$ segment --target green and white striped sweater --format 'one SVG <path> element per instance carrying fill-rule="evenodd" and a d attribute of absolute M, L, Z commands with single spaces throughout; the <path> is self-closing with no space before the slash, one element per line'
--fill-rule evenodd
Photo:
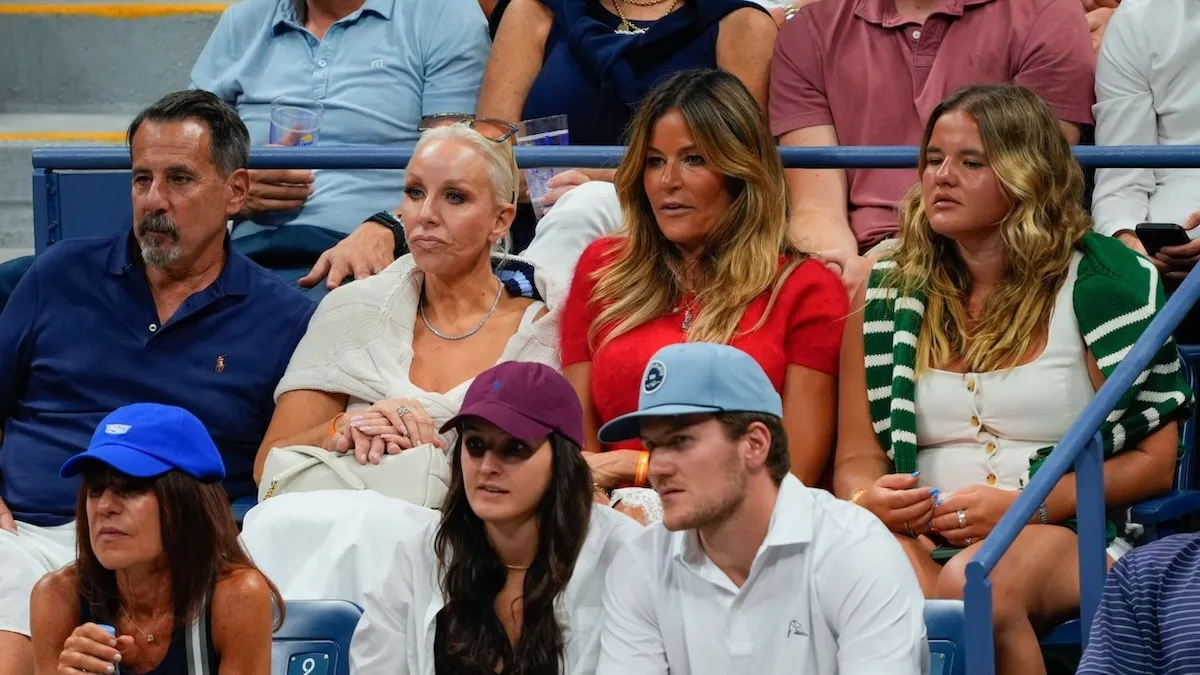
<path fill-rule="evenodd" d="M 888 277 L 895 264 L 887 258 L 875 264 L 869 277 L 864 314 L 864 345 L 868 396 L 874 432 L 899 474 L 917 470 L 915 398 L 916 347 L 926 305 L 922 294 L 901 295 Z M 1151 263 L 1112 238 L 1089 232 L 1077 247 L 1082 253 L 1072 299 L 1082 336 L 1105 377 L 1109 377 L 1137 340 L 1165 300 L 1157 271 Z M 1138 443 L 1167 422 L 1182 416 L 1194 401 L 1185 381 L 1173 339 L 1161 347 L 1150 367 L 1140 374 L 1101 428 L 1106 458 Z M 1039 449 L 1031 457 L 1030 477 L 1050 453 L 1054 446 Z"/>

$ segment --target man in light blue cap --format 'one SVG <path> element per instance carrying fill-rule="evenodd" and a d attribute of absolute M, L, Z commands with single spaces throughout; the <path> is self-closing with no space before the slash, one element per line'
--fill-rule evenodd
<path fill-rule="evenodd" d="M 607 423 L 598 434 L 604 443 L 640 438 L 650 452 L 649 479 L 663 501 L 663 520 L 624 547 L 611 567 L 605 587 L 605 619 L 598 675 L 663 675 L 685 671 L 692 675 L 795 672 L 816 675 L 918 675 L 928 672 L 929 653 L 925 637 L 923 594 L 907 557 L 890 532 L 869 512 L 820 490 L 807 488 L 791 474 L 781 399 L 754 358 L 728 345 L 686 343 L 664 347 L 649 361 L 642 382 L 638 410 Z"/>

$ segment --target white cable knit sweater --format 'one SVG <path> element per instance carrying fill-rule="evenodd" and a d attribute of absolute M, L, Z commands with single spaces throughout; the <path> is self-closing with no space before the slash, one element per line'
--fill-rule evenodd
<path fill-rule="evenodd" d="M 284 392 L 308 389 L 349 395 L 349 410 L 390 398 L 407 398 L 417 400 L 434 420 L 435 429 L 457 413 L 472 379 L 443 394 L 424 391 L 410 381 L 409 372 L 413 357 L 412 341 L 423 274 L 409 255 L 401 257 L 377 275 L 335 289 L 320 303 L 275 392 L 276 401 Z M 498 362 L 515 361 L 539 362 L 560 370 L 559 323 L 570 280 L 558 279 L 528 259 L 509 256 L 534 267 L 534 282 L 549 311 L 537 321 L 524 320 L 509 341 Z M 454 439 L 449 433 L 441 438 L 451 448 Z M 494 263 L 504 260 L 505 256 L 493 256 Z"/>

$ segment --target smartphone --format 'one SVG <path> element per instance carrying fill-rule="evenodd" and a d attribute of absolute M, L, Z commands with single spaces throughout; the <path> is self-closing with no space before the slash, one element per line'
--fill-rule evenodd
<path fill-rule="evenodd" d="M 1139 240 L 1150 256 L 1155 256 L 1162 247 L 1183 245 L 1189 243 L 1190 239 L 1187 233 L 1180 225 L 1172 223 L 1140 223 L 1136 225 L 1135 232 Z"/>

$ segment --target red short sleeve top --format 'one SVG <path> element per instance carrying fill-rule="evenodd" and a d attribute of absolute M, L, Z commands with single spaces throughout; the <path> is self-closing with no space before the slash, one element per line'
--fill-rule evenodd
<path fill-rule="evenodd" d="M 620 238 L 607 236 L 592 243 L 579 258 L 562 319 L 562 366 L 591 361 L 591 396 L 601 425 L 637 408 L 642 373 L 653 354 L 666 345 L 685 342 L 681 313 L 667 314 L 604 343 L 607 330 L 600 330 L 595 344 L 604 344 L 594 353 L 587 340 L 591 323 L 602 309 L 592 302 L 595 271 L 613 262 Z M 787 365 L 795 364 L 836 376 L 843 327 L 848 310 L 848 298 L 840 279 L 817 260 L 806 260 L 791 273 L 780 290 L 770 316 L 756 331 L 736 336 L 731 344 L 749 354 L 761 365 L 777 390 L 782 392 Z M 771 292 L 769 288 L 748 306 L 739 325 L 738 333 L 751 329 L 760 320 L 767 307 Z M 641 448 L 636 440 L 610 448 Z"/>

